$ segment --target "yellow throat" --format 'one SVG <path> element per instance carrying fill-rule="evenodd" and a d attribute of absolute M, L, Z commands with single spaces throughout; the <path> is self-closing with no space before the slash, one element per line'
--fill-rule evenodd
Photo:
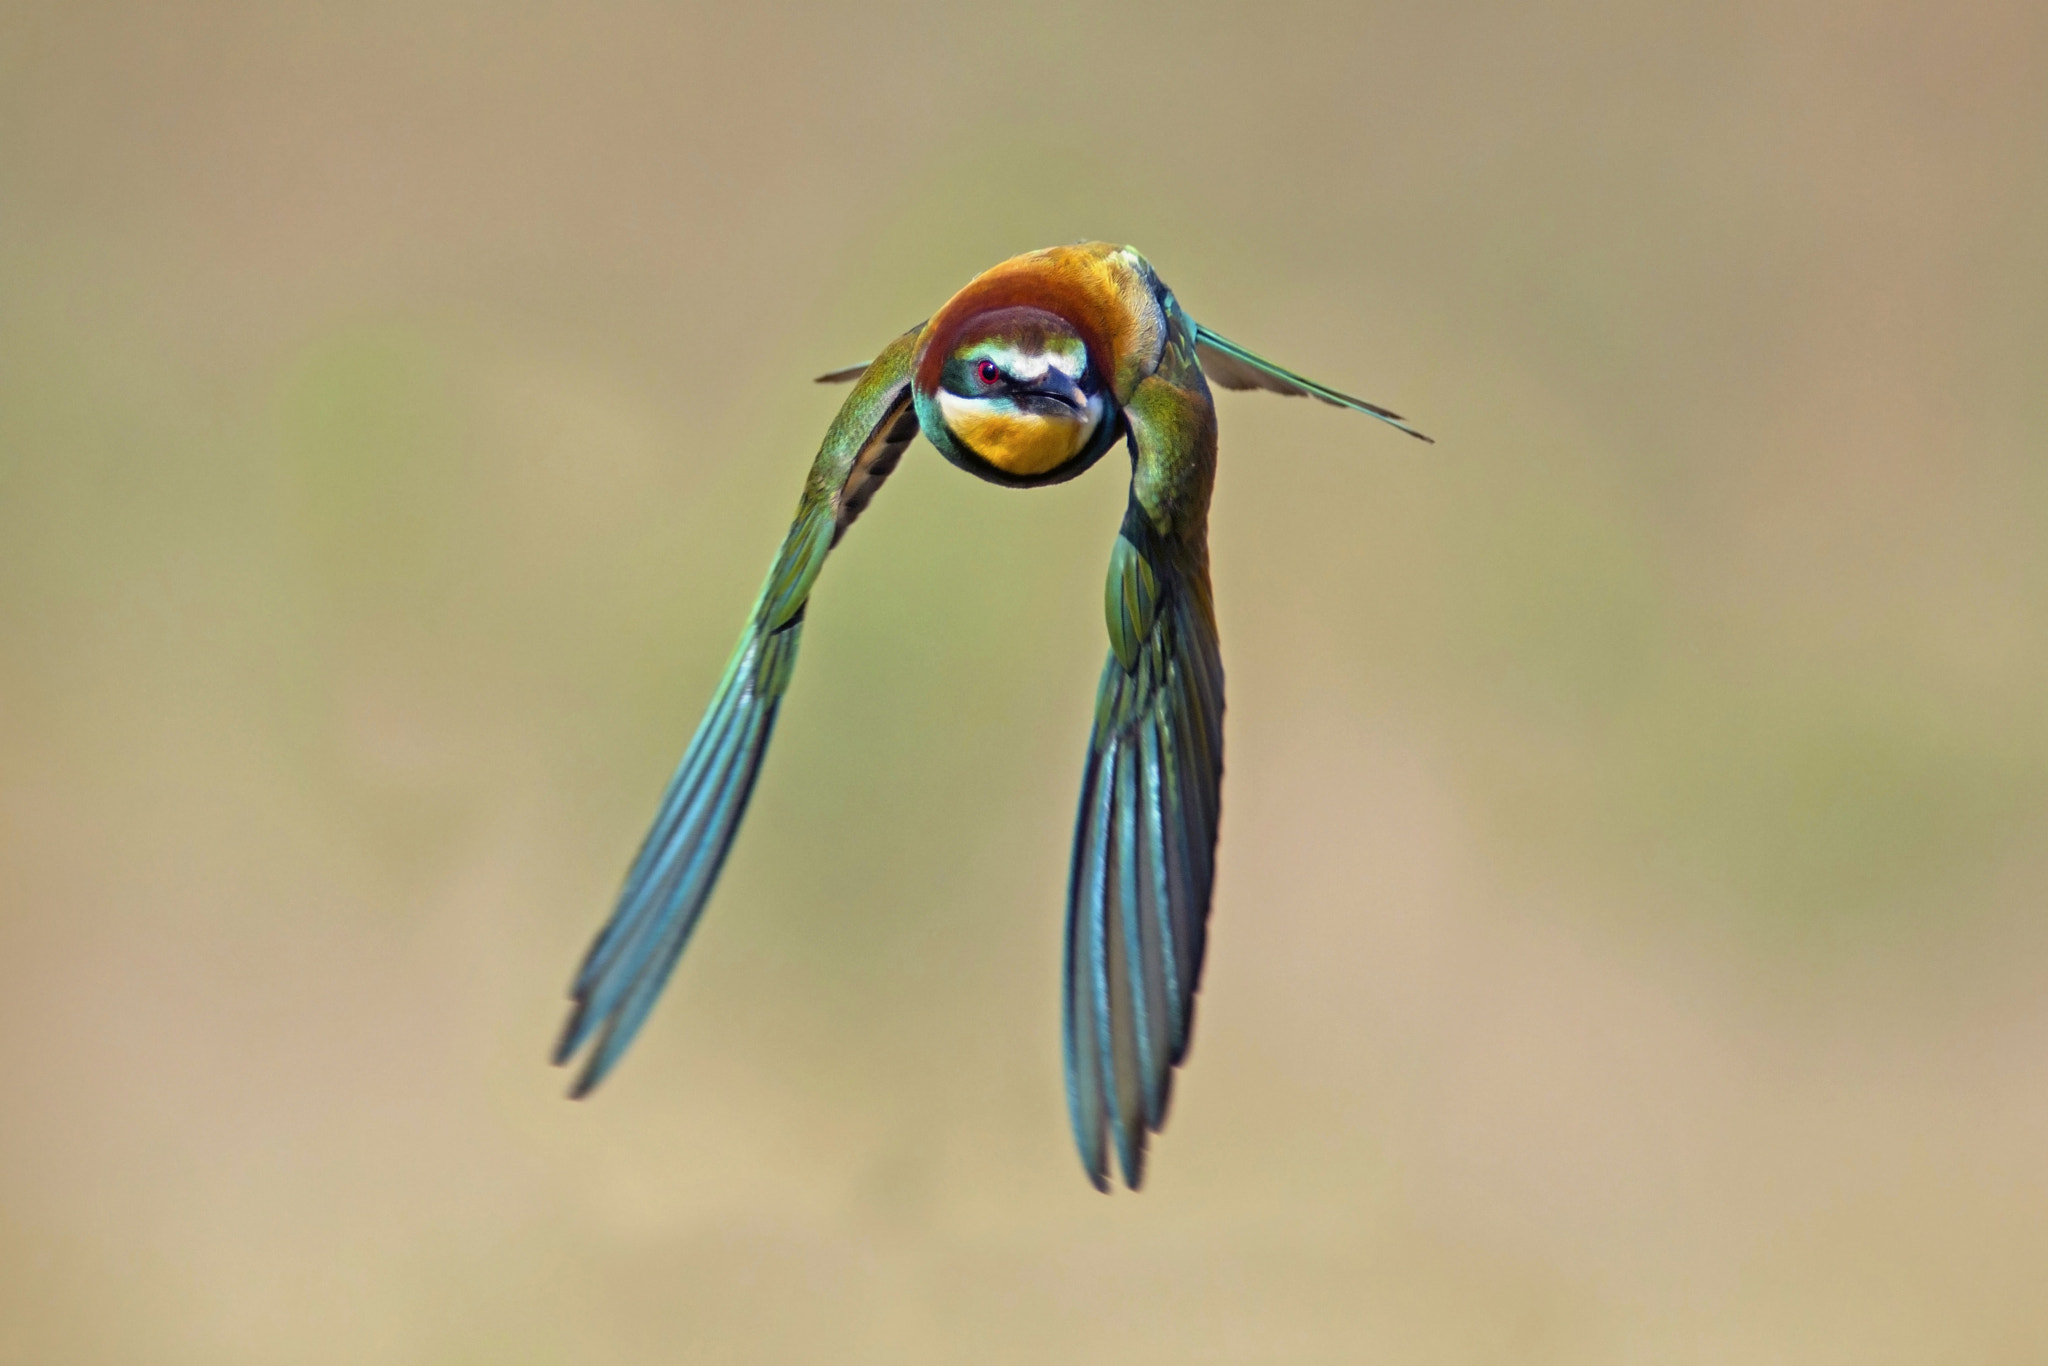
<path fill-rule="evenodd" d="M 982 398 L 964 397 L 942 390 L 937 399 L 946 424 L 957 440 L 989 464 L 1009 474 L 1022 477 L 1041 475 L 1060 466 L 1078 454 L 1093 431 L 1097 414 L 1093 411 L 1058 417 L 1020 411 L 1012 406 Z"/>

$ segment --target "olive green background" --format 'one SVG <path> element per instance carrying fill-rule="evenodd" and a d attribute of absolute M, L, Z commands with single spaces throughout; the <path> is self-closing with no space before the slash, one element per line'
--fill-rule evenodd
<path fill-rule="evenodd" d="M 2039 5 L 774 6 L 11 5 L 0 37 L 0 1361 L 31 1363 L 1281 1362 L 1564 1363 L 2039 1362 L 2048 1339 L 2048 10 Z M 1100 579 L 1125 492 L 1119 459 L 1056 491 L 1008 493 L 962 477 L 921 443 L 825 572 L 776 745 L 719 895 L 642 1042 L 596 1099 L 571 1105 L 545 1062 L 568 982 L 717 676 L 837 398 L 808 377 L 859 359 L 1013 252 L 1094 236 L 1130 242 L 1223 334 L 1414 417 L 1435 448 L 1321 405 L 1226 393 L 1213 548 L 1231 701 L 1220 885 L 1194 1050 L 1144 1193 L 1095 1196 L 1070 1150 L 1059 1069 L 1057 984 L 1065 846 L 1103 636 Z"/>

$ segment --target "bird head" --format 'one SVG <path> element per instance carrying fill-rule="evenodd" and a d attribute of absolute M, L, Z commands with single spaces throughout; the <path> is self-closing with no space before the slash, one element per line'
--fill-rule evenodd
<path fill-rule="evenodd" d="M 1071 477 L 1099 457 L 1115 437 L 1111 406 L 1083 335 L 1063 318 L 1036 306 L 1014 305 L 969 315 L 950 336 L 927 339 L 934 349 L 922 358 L 914 397 L 923 432 L 952 463 L 995 482 L 1017 485 L 1052 483 Z"/>

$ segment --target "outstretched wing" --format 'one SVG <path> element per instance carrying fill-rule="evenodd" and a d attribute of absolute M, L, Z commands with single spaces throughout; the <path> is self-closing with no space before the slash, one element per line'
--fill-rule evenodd
<path fill-rule="evenodd" d="M 582 1097 L 602 1081 L 638 1033 L 687 942 L 718 877 L 746 807 L 794 666 L 808 595 L 829 551 L 895 466 L 918 428 L 910 397 L 910 364 L 918 329 L 912 329 L 872 362 L 834 420 L 811 470 L 797 513 L 713 699 L 663 797 L 658 815 L 628 873 L 613 916 L 594 941 L 571 987 L 574 1006 L 552 1057 L 561 1066 L 592 1045 L 571 1095 Z"/>
<path fill-rule="evenodd" d="M 1210 381 L 1232 390 L 1257 389 L 1289 396 L 1311 396 L 1327 403 L 1372 415 L 1428 443 L 1434 440 L 1410 427 L 1397 413 L 1326 387 L 1277 365 L 1203 327 L 1196 325 L 1196 348 L 1201 367 Z"/>
<path fill-rule="evenodd" d="M 1143 381 L 1125 410 L 1134 456 L 1132 497 L 1110 561 L 1105 608 L 1112 650 L 1102 673 L 1080 800 L 1069 891 L 1064 974 L 1064 1040 L 1070 1115 L 1085 1170 L 1099 1190 L 1109 1187 L 1108 1141 L 1114 1142 L 1127 1185 L 1140 1185 L 1148 1136 L 1165 1123 L 1173 1070 L 1186 1055 L 1204 954 L 1220 807 L 1224 684 L 1207 569 L 1206 508 L 1214 469 L 1215 425 L 1209 397 L 1182 329 L 1159 372 Z"/>

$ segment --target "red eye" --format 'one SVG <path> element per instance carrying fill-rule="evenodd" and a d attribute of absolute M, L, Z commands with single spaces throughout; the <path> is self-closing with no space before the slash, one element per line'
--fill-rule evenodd
<path fill-rule="evenodd" d="M 976 368 L 976 373 L 982 384 L 992 386 L 996 384 L 1001 377 L 1001 372 L 999 368 L 992 360 L 983 359 Z"/>

